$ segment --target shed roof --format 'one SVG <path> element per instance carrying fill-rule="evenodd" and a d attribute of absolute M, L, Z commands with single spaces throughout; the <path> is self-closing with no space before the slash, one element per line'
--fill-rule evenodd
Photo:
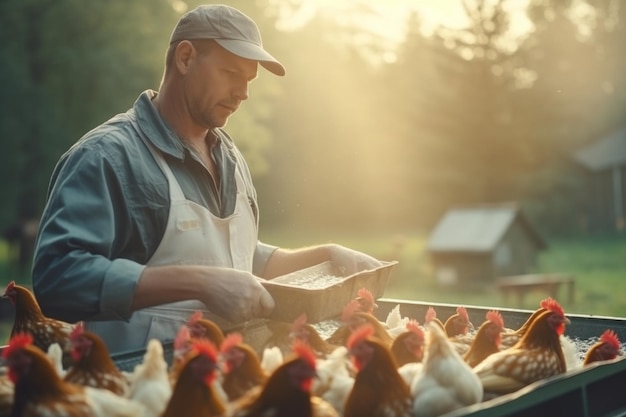
<path fill-rule="evenodd" d="M 530 239 L 536 243 L 539 248 L 545 248 L 546 244 L 539 234 L 534 230 L 517 205 L 513 204 L 492 206 L 483 206 L 471 208 L 462 208 L 452 209 L 447 212 L 432 232 L 427 244 L 427 249 L 432 252 L 490 252 L 494 250 L 501 239 L 513 223 L 517 220 L 528 233 Z"/>
<path fill-rule="evenodd" d="M 572 158 L 591 171 L 599 171 L 612 168 L 612 167 L 626 165 L 626 126 L 575 152 Z"/>

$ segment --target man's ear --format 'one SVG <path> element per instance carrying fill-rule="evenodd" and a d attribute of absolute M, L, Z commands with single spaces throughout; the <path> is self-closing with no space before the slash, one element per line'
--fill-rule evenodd
<path fill-rule="evenodd" d="M 191 42 L 187 40 L 182 40 L 176 47 L 174 56 L 175 66 L 181 75 L 185 75 L 189 70 L 190 64 L 191 66 L 191 61 L 194 56 L 196 52 Z"/>

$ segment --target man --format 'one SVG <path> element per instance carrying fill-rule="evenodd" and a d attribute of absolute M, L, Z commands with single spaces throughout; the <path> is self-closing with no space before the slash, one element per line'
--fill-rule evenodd
<path fill-rule="evenodd" d="M 173 340 L 178 328 L 196 310 L 211 311 L 232 324 L 269 315 L 274 307 L 274 300 L 259 282 L 330 260 L 353 272 L 379 267 L 381 263 L 368 255 L 334 244 L 291 250 L 278 248 L 258 241 L 258 210 L 256 194 L 246 163 L 231 138 L 222 130 L 229 118 L 249 96 L 249 85 L 257 76 L 258 64 L 280 77 L 286 73 L 281 63 L 263 49 L 257 25 L 239 10 L 223 5 L 203 5 L 185 14 L 174 28 L 166 56 L 164 75 L 158 93 L 149 89 L 140 95 L 132 108 L 90 131 L 62 156 L 54 170 L 36 245 L 33 272 L 33 287 L 44 314 L 71 322 L 86 321 L 87 328 L 101 335 L 112 352 L 144 348 L 149 339 Z"/>

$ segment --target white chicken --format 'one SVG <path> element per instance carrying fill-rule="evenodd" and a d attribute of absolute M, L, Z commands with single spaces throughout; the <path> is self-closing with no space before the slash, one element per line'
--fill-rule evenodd
<path fill-rule="evenodd" d="M 454 349 L 449 340 L 440 327 L 431 322 L 427 324 L 426 341 L 426 346 L 422 363 L 423 367 L 411 384 L 411 392 L 413 396 L 413 416 L 418 417 L 435 417 L 452 411 L 456 409 L 478 403 L 483 399 L 483 389 L 480 380 L 477 376 Z"/>
<path fill-rule="evenodd" d="M 163 412 L 168 401 L 172 393 L 168 372 L 168 365 L 164 358 L 162 343 L 157 339 L 152 339 L 148 343 L 142 362 L 136 366 L 132 374 L 132 379 L 129 390 L 129 398 L 144 405 L 146 409 L 145 416 L 158 416 Z"/>
<path fill-rule="evenodd" d="M 348 349 L 343 346 L 337 348 L 324 359 L 317 359 L 316 364 L 317 373 L 318 377 L 313 380 L 311 391 L 312 395 L 318 396 L 331 404 L 337 411 L 340 415 L 343 414 L 343 408 L 346 400 L 354 384 L 354 377 L 351 375 L 355 372 L 350 362 Z"/>
<path fill-rule="evenodd" d="M 400 312 L 400 304 L 397 304 L 388 314 L 385 323 L 391 335 L 394 339 L 397 335 L 406 331 L 406 325 L 410 319 L 409 317 L 403 317 Z"/>

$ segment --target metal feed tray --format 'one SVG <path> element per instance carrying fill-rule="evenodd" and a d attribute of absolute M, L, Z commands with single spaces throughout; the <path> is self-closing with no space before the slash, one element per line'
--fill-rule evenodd
<path fill-rule="evenodd" d="M 375 299 L 382 296 L 389 281 L 391 269 L 396 265 L 398 261 L 384 262 L 382 266 L 371 270 L 366 270 L 347 276 L 331 262 L 327 261 L 323 263 L 263 282 L 264 286 L 274 298 L 276 306 L 270 318 L 276 320 L 290 322 L 305 312 L 308 323 L 314 323 L 339 316 L 347 303 L 356 296 L 359 288 L 368 288 Z"/>

